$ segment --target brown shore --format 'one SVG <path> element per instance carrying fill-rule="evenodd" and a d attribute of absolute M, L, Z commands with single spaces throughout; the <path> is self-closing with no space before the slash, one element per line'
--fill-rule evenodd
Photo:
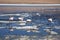
<path fill-rule="evenodd" d="M 16 4 L 28 4 L 26 3 L 30 4 L 28 3 L 32 4 L 36 3 L 34 4 L 38 3 L 36 4 L 40 3 L 44 3 L 42 4 L 46 3 L 53 4 L 51 3 L 55 4 L 58 3 L 56 4 L 60 3 L 60 0 L 0 0 L 0 4 L 13 4 L 11 3 Z"/>

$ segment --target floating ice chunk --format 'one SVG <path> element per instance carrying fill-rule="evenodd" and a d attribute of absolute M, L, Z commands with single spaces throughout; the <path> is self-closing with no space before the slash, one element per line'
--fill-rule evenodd
<path fill-rule="evenodd" d="M 19 21 L 19 25 L 26 25 L 26 21 Z"/>
<path fill-rule="evenodd" d="M 55 26 L 55 29 L 60 29 L 60 26 Z"/>
<path fill-rule="evenodd" d="M 27 22 L 31 22 L 32 20 L 31 19 L 27 19 Z"/>
<path fill-rule="evenodd" d="M 53 21 L 52 18 L 47 19 L 51 22 Z"/>
<path fill-rule="evenodd" d="M 41 16 L 40 13 L 36 13 L 36 15 Z"/>
<path fill-rule="evenodd" d="M 23 20 L 23 17 L 20 17 L 17 19 L 22 20 Z"/>
<path fill-rule="evenodd" d="M 50 32 L 50 30 L 48 29 L 43 29 L 47 32 Z"/>
<path fill-rule="evenodd" d="M 31 32 L 29 29 L 27 32 Z"/>
<path fill-rule="evenodd" d="M 51 34 L 59 34 L 57 32 L 51 31 Z"/>
<path fill-rule="evenodd" d="M 10 29 L 10 31 L 15 31 L 12 29 Z"/>
<path fill-rule="evenodd" d="M 5 38 L 6 40 L 9 39 L 9 36 L 6 36 Z"/>
<path fill-rule="evenodd" d="M 10 17 L 9 20 L 13 20 L 14 18 L 15 17 Z"/>
<path fill-rule="evenodd" d="M 48 21 L 51 21 L 49 22 L 54 23 L 52 18 L 49 18 Z"/>
<path fill-rule="evenodd" d="M 45 31 L 50 33 L 53 34 L 59 34 L 57 32 L 51 31 L 48 29 L 44 29 Z"/>

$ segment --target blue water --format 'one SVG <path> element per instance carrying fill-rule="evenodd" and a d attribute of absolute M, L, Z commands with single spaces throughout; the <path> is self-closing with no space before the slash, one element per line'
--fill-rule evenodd
<path fill-rule="evenodd" d="M 17 30 L 17 29 L 14 29 L 14 31 L 10 31 L 10 29 L 6 29 L 6 28 L 3 29 L 0 29 L 0 36 L 4 36 L 4 35 L 28 35 L 31 36 L 31 35 L 45 36 L 49 34 L 48 32 L 45 31 L 44 29 L 46 29 L 46 27 L 51 27 L 52 28 L 52 31 L 54 31 L 57 32 L 58 34 L 60 34 L 60 31 L 59 31 L 60 29 L 52 28 L 52 27 L 54 27 L 54 26 L 60 26 L 60 18 L 58 18 L 58 16 L 56 14 L 52 14 L 52 15 L 41 14 L 41 16 L 39 16 L 34 14 L 34 15 L 33 14 L 29 14 L 30 16 L 27 17 L 24 17 L 24 21 L 26 21 L 27 19 L 31 19 L 33 21 L 29 23 L 26 23 L 26 25 L 23 26 L 33 26 L 33 25 L 37 25 L 39 29 L 38 30 L 39 32 L 28 32 L 26 30 Z M 11 26 L 12 27 L 12 26 L 17 26 L 17 27 L 20 27 L 21 25 L 18 25 L 18 23 L 0 23 L 0 25 L 1 27 L 10 27 Z M 10 16 L 0 16 L 0 21 L 4 20 L 3 21 L 9 21 Z M 14 17 L 14 21 L 20 21 L 18 20 L 18 17 L 20 17 L 20 16 L 13 16 Z M 48 18 L 52 18 L 53 19 L 54 24 L 48 21 Z M 38 26 L 39 24 L 45 24 L 41 26 Z M 58 15 L 60 15 L 59 13 Z M 52 16 L 54 16 L 53 18 Z M 57 17 L 55 18 L 55 17 Z M 35 23 L 33 24 L 33 23 Z"/>

